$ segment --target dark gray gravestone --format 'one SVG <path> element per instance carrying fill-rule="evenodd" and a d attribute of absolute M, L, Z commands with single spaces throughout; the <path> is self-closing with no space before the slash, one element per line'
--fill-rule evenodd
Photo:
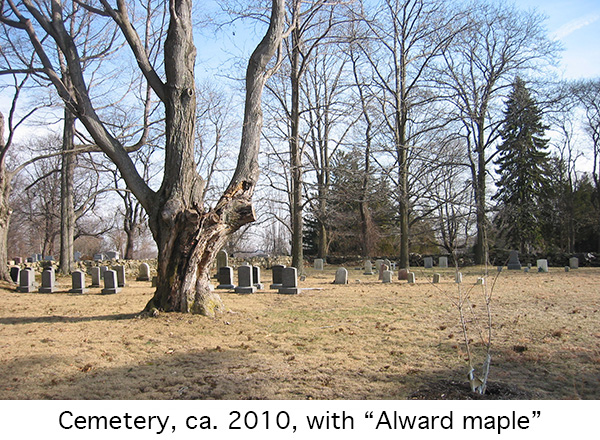
<path fill-rule="evenodd" d="M 283 265 L 276 265 L 272 266 L 272 284 L 270 285 L 270 289 L 277 289 L 281 287 L 282 287 L 282 279 L 283 269 L 286 267 Z"/>
<path fill-rule="evenodd" d="M 247 265 L 243 265 L 238 268 L 238 286 L 234 288 L 236 293 L 248 294 L 256 292 L 256 288 L 253 284 L 253 270 L 252 266 Z"/>
<path fill-rule="evenodd" d="M 48 267 L 43 270 L 42 275 L 42 283 L 39 289 L 39 293 L 53 293 L 55 290 L 55 272 L 53 267 Z"/>
<path fill-rule="evenodd" d="M 433 258 L 431 257 L 425 257 L 424 260 L 424 268 L 433 268 Z"/>
<path fill-rule="evenodd" d="M 261 276 L 260 267 L 256 266 L 252 266 L 253 276 L 253 284 L 256 288 L 258 290 L 262 290 L 264 289 L 264 285 L 261 281 Z"/>
<path fill-rule="evenodd" d="M 297 269 L 293 267 L 283 268 L 282 275 L 282 287 L 278 289 L 278 293 L 283 294 L 299 294 L 302 290 L 298 288 L 297 279 Z"/>
<path fill-rule="evenodd" d="M 93 268 L 92 266 L 90 270 L 91 274 L 91 283 L 90 287 L 95 288 L 100 287 L 101 273 L 100 267 L 94 266 Z"/>
<path fill-rule="evenodd" d="M 509 259 L 507 266 L 508 271 L 509 270 L 521 270 L 522 267 L 518 257 L 518 251 L 514 250 L 510 252 Z"/>
<path fill-rule="evenodd" d="M 72 274 L 72 288 L 69 292 L 71 293 L 82 294 L 86 293 L 85 282 L 85 274 L 81 271 L 73 271 Z"/>
<path fill-rule="evenodd" d="M 20 267 L 16 266 L 12 266 L 10 269 L 10 276 L 13 282 L 18 283 L 19 281 L 19 275 L 21 270 Z"/>
<path fill-rule="evenodd" d="M 219 283 L 216 288 L 219 289 L 233 289 L 236 287 L 233 283 L 233 269 L 228 266 L 224 266 L 219 268 L 218 277 L 218 281 Z"/>
<path fill-rule="evenodd" d="M 117 294 L 120 290 L 118 286 L 117 272 L 113 270 L 106 270 L 103 275 L 104 283 L 104 287 L 101 292 L 103 294 Z"/>

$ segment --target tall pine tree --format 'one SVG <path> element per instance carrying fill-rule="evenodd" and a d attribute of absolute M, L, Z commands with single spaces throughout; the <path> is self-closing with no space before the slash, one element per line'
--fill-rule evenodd
<path fill-rule="evenodd" d="M 498 147 L 499 153 L 495 162 L 500 177 L 497 183 L 498 190 L 493 199 L 498 202 L 498 214 L 495 221 L 499 231 L 499 237 L 504 239 L 506 245 L 519 250 L 522 253 L 531 252 L 540 241 L 541 222 L 543 201 L 548 184 L 547 170 L 548 160 L 547 146 L 548 140 L 543 137 L 546 127 L 542 122 L 542 115 L 523 80 L 517 76 L 512 91 L 506 104 L 504 123 L 501 130 L 502 144 Z"/>

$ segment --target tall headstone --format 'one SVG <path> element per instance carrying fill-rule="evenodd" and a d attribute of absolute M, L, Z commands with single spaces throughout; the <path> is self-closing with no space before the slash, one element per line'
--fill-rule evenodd
<path fill-rule="evenodd" d="M 41 293 L 53 293 L 55 290 L 55 271 L 53 267 L 46 267 L 43 271 L 41 276 L 42 280 L 42 284 L 38 290 Z"/>
<path fill-rule="evenodd" d="M 389 270 L 387 270 L 383 272 L 382 283 L 392 283 L 393 273 L 393 271 Z"/>
<path fill-rule="evenodd" d="M 248 265 L 243 265 L 238 268 L 238 284 L 235 288 L 236 293 L 248 294 L 256 292 L 256 287 L 253 282 L 253 270 L 252 266 Z"/>
<path fill-rule="evenodd" d="M 509 260 L 507 265 L 507 269 L 510 270 L 521 270 L 522 267 L 518 257 L 518 251 L 514 250 L 510 252 L 509 256 Z"/>
<path fill-rule="evenodd" d="M 434 273 L 433 276 L 433 284 L 437 284 L 440 283 L 440 279 L 441 277 L 439 273 Z"/>
<path fill-rule="evenodd" d="M 338 268 L 335 275 L 334 284 L 348 284 L 348 272 L 346 268 L 341 267 L 339 268 Z"/>
<path fill-rule="evenodd" d="M 429 268 L 433 268 L 433 258 L 431 257 L 425 257 L 424 260 L 424 268 L 429 269 Z"/>
<path fill-rule="evenodd" d="M 82 294 L 86 293 L 85 282 L 85 276 L 84 272 L 80 271 L 73 271 L 72 274 L 72 288 L 69 292 L 71 293 Z"/>
<path fill-rule="evenodd" d="M 286 267 L 283 265 L 275 265 L 273 266 L 272 267 L 272 284 L 270 285 L 270 289 L 277 289 L 283 286 L 282 281 L 283 269 Z"/>
<path fill-rule="evenodd" d="M 90 287 L 95 288 L 100 287 L 101 276 L 101 272 L 100 267 L 96 266 L 94 266 L 90 268 L 91 278 L 91 283 Z"/>
<path fill-rule="evenodd" d="M 387 264 L 383 263 L 379 266 L 379 272 L 378 279 L 381 280 L 383 279 L 383 272 L 389 269 L 389 267 Z"/>
<path fill-rule="evenodd" d="M 229 265 L 228 259 L 228 255 L 227 251 L 223 250 L 220 250 L 217 254 L 216 258 L 217 272 L 218 274 L 221 267 L 228 267 Z"/>
<path fill-rule="evenodd" d="M 10 269 L 10 276 L 12 281 L 16 283 L 20 282 L 19 281 L 19 275 L 21 270 L 19 266 L 12 266 Z"/>
<path fill-rule="evenodd" d="M 537 260 L 537 264 L 538 272 L 548 273 L 548 264 L 547 259 L 539 259 Z"/>
<path fill-rule="evenodd" d="M 104 283 L 104 287 L 101 291 L 102 294 L 115 294 L 121 291 L 119 287 L 118 288 L 117 272 L 113 270 L 106 270 L 103 275 Z"/>
<path fill-rule="evenodd" d="M 141 263 L 138 270 L 138 276 L 136 280 L 139 281 L 150 281 L 150 266 L 146 263 Z"/>
<path fill-rule="evenodd" d="M 282 287 L 278 288 L 278 293 L 283 294 L 298 294 L 302 291 L 298 288 L 297 279 L 297 269 L 294 267 L 285 267 L 282 272 Z"/>
<path fill-rule="evenodd" d="M 364 263 L 364 275 L 373 275 L 373 269 L 372 262 L 369 260 L 365 260 Z"/>
<path fill-rule="evenodd" d="M 219 289 L 233 289 L 236 287 L 233 283 L 233 268 L 228 266 L 224 266 L 219 269 L 218 278 L 219 283 L 216 288 Z"/>
<path fill-rule="evenodd" d="M 261 281 L 261 274 L 260 267 L 258 266 L 254 266 L 252 267 L 253 275 L 253 284 L 256 288 L 258 290 L 262 290 L 264 289 L 264 285 Z"/>
<path fill-rule="evenodd" d="M 439 259 L 438 264 L 439 268 L 448 268 L 448 258 L 445 256 L 440 256 Z"/>
<path fill-rule="evenodd" d="M 117 283 L 118 287 L 125 287 L 126 283 L 125 268 L 124 266 L 115 266 L 114 269 L 116 271 L 117 275 Z"/>
<path fill-rule="evenodd" d="M 579 267 L 579 260 L 577 257 L 573 257 L 569 259 L 569 267 L 572 269 L 578 269 Z"/>
<path fill-rule="evenodd" d="M 317 270 L 323 270 L 323 263 L 324 265 L 323 259 L 318 258 L 320 259 L 314 259 L 314 269 Z"/>
<path fill-rule="evenodd" d="M 19 278 L 19 284 L 18 291 L 25 293 L 30 293 L 35 291 L 35 273 L 33 269 L 28 267 L 20 271 Z"/>

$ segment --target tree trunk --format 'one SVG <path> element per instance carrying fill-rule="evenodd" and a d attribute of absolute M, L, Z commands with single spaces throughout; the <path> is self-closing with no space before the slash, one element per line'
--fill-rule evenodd
<path fill-rule="evenodd" d="M 158 279 L 156 292 L 144 310 L 153 314 L 156 310 L 175 311 L 213 316 L 224 309 L 221 300 L 210 284 L 211 268 L 217 254 L 231 233 L 255 219 L 251 198 L 258 178 L 258 157 L 262 124 L 262 92 L 268 75 L 267 64 L 280 45 L 284 22 L 284 0 L 274 0 L 269 30 L 250 58 L 246 75 L 246 99 L 241 144 L 237 166 L 228 188 L 214 208 L 206 213 L 203 209 L 203 181 L 196 172 L 193 151 L 195 108 L 195 95 L 193 70 L 195 54 L 190 16 L 191 4 L 185 0 L 176 4 L 181 7 L 171 12 L 171 22 L 165 48 L 168 84 L 165 106 L 167 123 L 165 177 L 159 193 L 157 208 L 149 216 L 149 223 L 158 247 Z"/>
<path fill-rule="evenodd" d="M 0 111 L 0 150 L 2 153 L 2 160 L 0 160 L 0 279 L 6 281 L 11 281 L 8 269 L 8 234 L 11 212 L 9 204 L 9 199 L 11 191 L 11 176 L 6 170 L 4 162 L 5 153 L 4 128 L 4 116 Z"/>
<path fill-rule="evenodd" d="M 291 83 L 291 107 L 290 136 L 290 152 L 292 185 L 291 204 L 292 230 L 292 265 L 301 273 L 303 269 L 303 217 L 302 194 L 302 156 L 301 152 L 299 131 L 300 117 L 299 104 L 300 82 L 299 62 L 300 50 L 299 46 L 300 42 L 299 29 L 292 30 L 292 48 L 291 71 L 290 75 Z"/>
<path fill-rule="evenodd" d="M 483 120 L 479 125 L 480 130 L 477 150 L 478 160 L 476 175 L 474 175 L 475 189 L 476 219 L 477 237 L 474 252 L 475 264 L 483 265 L 487 263 L 487 232 L 486 203 L 485 199 L 486 189 L 486 167 L 485 152 L 483 144 Z"/>
<path fill-rule="evenodd" d="M 75 167 L 75 153 L 72 152 L 74 145 L 73 141 L 75 130 L 75 116 L 65 107 L 64 114 L 64 122 L 62 147 L 63 151 L 72 151 L 69 153 L 64 153 L 62 157 L 61 182 L 61 212 L 59 273 L 63 275 L 69 274 L 72 270 L 73 265 L 74 241 L 74 227 L 75 219 L 73 195 L 74 169 Z"/>

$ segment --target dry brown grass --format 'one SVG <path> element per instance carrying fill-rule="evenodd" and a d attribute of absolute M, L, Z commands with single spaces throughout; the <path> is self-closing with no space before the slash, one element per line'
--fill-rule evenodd
<path fill-rule="evenodd" d="M 426 281 L 433 270 L 417 270 L 417 285 L 396 281 L 385 286 L 374 277 L 349 269 L 350 285 L 332 285 L 335 267 L 321 272 L 311 271 L 300 287 L 319 288 L 295 296 L 281 295 L 269 290 L 251 295 L 221 292 L 228 311 L 217 319 L 173 313 L 162 314 L 155 318 L 141 318 L 137 316 L 153 293 L 149 283 L 133 282 L 118 295 L 102 296 L 97 288 L 84 295 L 18 293 L 4 285 L 0 292 L 0 399 L 357 399 L 470 398 L 469 393 L 452 394 L 451 388 L 467 387 L 465 354 L 458 317 L 447 296 L 456 292 L 452 270 L 442 271 L 443 283 L 437 288 Z M 490 390 L 500 389 L 499 398 L 563 399 L 599 399 L 600 391 L 600 269 L 581 269 L 568 272 L 552 268 L 550 274 L 503 272 L 497 282 L 492 303 L 494 331 Z M 464 269 L 463 289 L 470 288 L 481 274 L 482 268 Z M 70 279 L 58 279 L 63 290 L 68 291 Z M 473 331 L 473 348 L 481 344 Z M 270 271 L 265 271 L 263 277 L 270 281 Z"/>

